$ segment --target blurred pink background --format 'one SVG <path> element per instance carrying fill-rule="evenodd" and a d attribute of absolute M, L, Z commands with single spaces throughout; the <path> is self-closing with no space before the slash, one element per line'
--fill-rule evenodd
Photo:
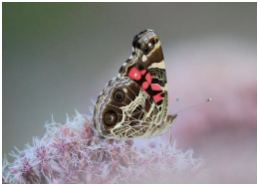
<path fill-rule="evenodd" d="M 206 167 L 212 175 L 203 182 L 224 183 L 256 183 L 256 156 L 257 148 L 256 144 L 257 130 L 257 95 L 256 50 L 253 46 L 249 46 L 246 42 L 234 37 L 230 37 L 226 38 L 222 37 L 207 36 L 191 41 L 187 41 L 180 45 L 171 47 L 173 52 L 167 58 L 167 65 L 170 69 L 168 73 L 169 84 L 171 85 L 169 89 L 170 103 L 173 112 L 192 105 L 211 97 L 213 101 L 179 113 L 178 117 L 172 128 L 172 135 L 173 139 L 177 139 L 178 146 L 182 148 L 193 148 L 196 156 L 202 155 L 207 161 Z M 176 97 L 181 98 L 177 103 L 173 102 Z"/>

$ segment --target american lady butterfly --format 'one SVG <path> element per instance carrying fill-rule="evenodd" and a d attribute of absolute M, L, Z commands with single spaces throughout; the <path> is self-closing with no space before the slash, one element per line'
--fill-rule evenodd
<path fill-rule="evenodd" d="M 168 102 L 167 83 L 165 65 L 162 51 L 161 42 L 153 30 L 148 29 L 135 36 L 133 40 L 133 50 L 132 54 L 119 70 L 118 76 L 109 81 L 104 89 L 99 96 L 96 103 L 94 113 L 94 125 L 101 137 L 108 138 L 126 139 L 141 138 L 150 138 L 161 134 L 168 130 L 175 119 L 177 115 L 168 115 Z"/>

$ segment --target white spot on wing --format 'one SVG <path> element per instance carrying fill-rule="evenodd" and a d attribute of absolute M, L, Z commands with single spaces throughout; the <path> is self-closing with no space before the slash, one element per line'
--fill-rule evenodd
<path fill-rule="evenodd" d="M 156 68 L 165 69 L 165 63 L 163 59 L 161 62 L 155 62 L 151 64 L 148 68 L 148 69 L 152 68 Z"/>
<path fill-rule="evenodd" d="M 147 59 L 146 55 L 143 55 L 142 57 L 142 61 L 145 62 Z"/>

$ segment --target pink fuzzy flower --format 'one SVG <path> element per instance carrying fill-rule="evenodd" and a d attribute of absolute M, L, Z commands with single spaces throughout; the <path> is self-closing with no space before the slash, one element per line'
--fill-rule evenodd
<path fill-rule="evenodd" d="M 9 154 L 15 158 L 14 163 L 9 163 L 5 157 L 3 160 L 3 170 L 2 183 L 74 183 L 175 183 L 187 176 L 195 179 L 204 163 L 203 159 L 194 159 L 192 156 L 192 150 L 189 150 L 185 153 L 176 149 L 176 143 L 172 146 L 162 142 L 153 142 L 146 147 L 141 149 L 134 144 L 134 140 L 125 140 L 100 139 L 93 127 L 91 118 L 82 115 L 77 112 L 73 119 L 68 119 L 64 125 L 58 124 L 53 121 L 51 124 L 46 125 L 46 132 L 42 139 L 33 138 L 33 146 L 27 145 L 27 148 L 21 151 L 16 148 L 17 153 L 13 152 Z"/>

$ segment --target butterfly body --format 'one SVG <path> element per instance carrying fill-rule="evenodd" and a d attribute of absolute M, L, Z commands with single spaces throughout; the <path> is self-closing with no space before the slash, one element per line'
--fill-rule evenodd
<path fill-rule="evenodd" d="M 176 115 L 171 116 L 167 114 L 168 108 L 167 82 L 166 77 L 165 65 L 160 41 L 153 30 L 145 30 L 134 37 L 133 42 L 133 53 L 120 69 L 117 77 L 110 80 L 103 91 L 99 96 L 97 100 L 94 112 L 94 124 L 98 132 L 101 137 L 122 139 L 143 138 L 148 138 L 159 135 L 166 132 L 176 117 Z"/>

